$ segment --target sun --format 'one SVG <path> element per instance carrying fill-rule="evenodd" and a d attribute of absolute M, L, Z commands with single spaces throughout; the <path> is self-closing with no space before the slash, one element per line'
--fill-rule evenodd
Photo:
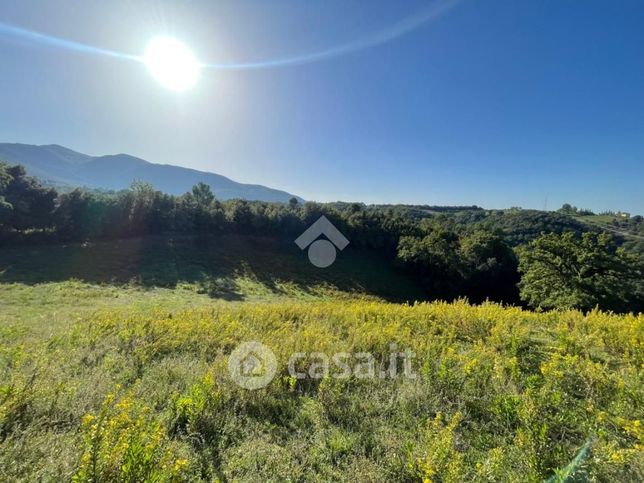
<path fill-rule="evenodd" d="M 189 47 L 175 38 L 169 37 L 156 37 L 149 41 L 145 49 L 143 60 L 149 71 L 158 82 L 165 87 L 177 91 L 184 91 L 194 86 L 199 78 L 201 66 L 197 59 Z"/>

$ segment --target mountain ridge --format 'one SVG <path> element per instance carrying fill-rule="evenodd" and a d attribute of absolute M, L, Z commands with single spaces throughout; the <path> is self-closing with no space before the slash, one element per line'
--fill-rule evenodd
<path fill-rule="evenodd" d="M 124 153 L 96 156 L 87 155 L 57 144 L 37 145 L 18 143 L 0 143 L 0 161 L 23 165 L 28 174 L 49 183 L 98 189 L 118 190 L 128 188 L 134 180 L 151 183 L 156 189 L 169 194 L 179 195 L 189 191 L 195 184 L 202 182 L 210 185 L 216 197 L 223 200 L 236 198 L 250 200 L 278 202 L 286 202 L 293 197 L 303 202 L 302 198 L 285 191 L 258 184 L 239 183 L 223 175 L 169 164 L 158 164 Z"/>

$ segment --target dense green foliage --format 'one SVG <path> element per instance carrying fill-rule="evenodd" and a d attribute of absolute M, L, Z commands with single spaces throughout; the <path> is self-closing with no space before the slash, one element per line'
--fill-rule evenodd
<path fill-rule="evenodd" d="M 54 210 L 56 194 L 55 190 L 44 188 L 34 179 L 26 176 L 24 168 L 20 166 L 10 166 L 0 163 L 0 238 L 8 227 L 18 230 L 25 230 L 31 228 L 43 228 L 51 225 L 51 215 Z"/>
<path fill-rule="evenodd" d="M 416 272 L 430 292 L 440 298 L 449 299 L 459 295 L 466 295 L 472 300 L 481 301 L 487 298 L 509 302 L 516 301 L 517 263 L 513 251 L 503 240 L 501 236 L 484 231 L 458 234 L 444 229 L 437 228 L 422 237 L 405 236 L 400 239 L 398 254 L 399 258 Z"/>
<path fill-rule="evenodd" d="M 620 264 L 640 265 L 641 261 L 621 256 L 604 258 L 602 270 L 613 270 L 613 275 L 593 275 L 594 280 L 577 282 L 570 279 L 567 284 L 583 285 L 583 296 L 563 292 L 554 297 L 536 296 L 536 278 L 545 286 L 560 287 L 556 272 L 539 269 L 535 257 L 523 256 L 522 272 L 527 279 L 520 294 L 517 285 L 519 277 L 517 261 L 512 249 L 532 242 L 545 234 L 569 233 L 581 240 L 581 234 L 602 230 L 579 220 L 580 210 L 567 209 L 575 218 L 564 212 L 542 212 L 534 210 L 484 210 L 478 207 L 392 206 L 368 206 L 358 203 L 299 203 L 295 198 L 284 204 L 237 200 L 219 201 L 207 185 L 200 183 L 182 196 L 167 195 L 156 190 L 149 184 L 136 182 L 129 189 L 114 193 L 103 193 L 77 189 L 59 195 L 53 190 L 43 188 L 20 168 L 0 164 L 0 242 L 80 242 L 157 235 L 238 235 L 268 237 L 290 243 L 323 214 L 350 240 L 352 248 L 374 251 L 393 267 L 400 267 L 425 288 L 425 299 L 452 299 L 465 296 L 474 301 L 494 300 L 514 304 L 524 302 L 533 307 L 576 307 L 586 309 L 596 306 L 621 312 L 641 309 L 643 293 L 641 272 L 633 271 L 628 283 L 610 290 L 623 292 L 609 294 L 607 286 L 617 281 L 624 271 Z M 576 264 L 578 259 L 592 257 L 603 250 L 605 244 L 624 244 L 624 238 L 618 234 L 613 241 L 596 237 L 584 238 L 577 251 L 562 251 L 564 264 Z M 592 272 L 582 271 L 578 278 Z"/>
<path fill-rule="evenodd" d="M 506 211 L 495 210 L 478 222 L 477 226 L 483 229 L 492 230 L 501 230 L 504 234 L 507 241 L 510 245 L 515 246 L 529 242 L 544 233 L 555 233 L 559 234 L 568 232 L 580 235 L 584 232 L 594 230 L 581 222 L 564 214 L 553 212 L 547 212 L 532 210 L 511 209 Z"/>
<path fill-rule="evenodd" d="M 565 214 L 574 215 L 584 216 L 595 215 L 592 211 L 588 209 L 579 208 L 568 203 L 565 203 L 558 211 Z"/>
<path fill-rule="evenodd" d="M 644 254 L 644 217 L 640 215 L 629 216 L 624 214 L 606 213 L 604 214 L 589 216 L 580 216 L 578 219 L 601 230 L 610 232 L 619 240 L 623 242 L 623 246 L 630 251 Z"/>
<path fill-rule="evenodd" d="M 599 306 L 618 311 L 625 307 L 642 310 L 641 302 L 644 298 L 641 292 L 643 287 L 644 269 L 637 257 L 621 249 L 616 248 L 610 235 L 586 233 L 580 238 L 575 238 L 570 232 L 562 235 L 546 234 L 519 248 L 519 270 L 522 274 L 520 285 L 521 297 L 533 306 L 539 308 L 576 307 L 586 310 Z"/>
<path fill-rule="evenodd" d="M 576 481 L 641 481 L 644 469 L 642 424 L 644 321 L 641 315 L 618 316 L 594 311 L 585 315 L 576 311 L 535 313 L 489 304 L 474 307 L 463 302 L 402 305 L 360 301 L 245 303 L 218 303 L 199 298 L 200 307 L 180 309 L 195 304 L 177 290 L 160 293 L 129 289 L 114 290 L 68 283 L 34 287 L 0 286 L 0 464 L 3 478 L 12 481 L 321 481 L 461 482 L 466 481 L 542 481 L 566 469 L 584 446 L 589 454 L 575 465 Z M 397 378 L 296 380 L 289 375 L 286 362 L 292 351 L 305 352 L 313 362 L 312 352 L 371 352 L 380 368 L 387 369 L 391 342 L 415 352 L 415 379 Z M 272 348 L 278 359 L 278 375 L 266 388 L 254 391 L 238 388 L 225 370 L 229 353 L 239 342 L 258 339 Z M 83 306 L 89 307 L 73 316 L 71 310 Z"/>

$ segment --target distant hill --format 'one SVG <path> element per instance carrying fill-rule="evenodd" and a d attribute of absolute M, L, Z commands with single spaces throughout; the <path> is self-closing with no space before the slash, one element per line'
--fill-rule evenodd
<path fill-rule="evenodd" d="M 149 182 L 157 189 L 166 193 L 180 195 L 190 190 L 192 186 L 200 182 L 210 185 L 217 198 L 225 200 L 234 198 L 275 202 L 286 202 L 295 195 L 264 186 L 238 183 L 222 175 L 171 165 L 157 164 L 126 154 L 98 156 L 89 156 L 58 145 L 33 145 L 13 143 L 0 143 L 0 161 L 23 165 L 29 175 L 36 177 L 48 184 L 118 190 L 126 188 L 135 180 Z"/>

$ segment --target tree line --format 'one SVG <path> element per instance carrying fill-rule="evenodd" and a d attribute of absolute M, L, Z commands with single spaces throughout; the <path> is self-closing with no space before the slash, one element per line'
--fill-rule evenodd
<path fill-rule="evenodd" d="M 134 182 L 129 189 L 113 193 L 103 193 L 79 188 L 61 194 L 26 175 L 24 168 L 0 163 L 0 240 L 3 244 L 31 241 L 44 242 L 68 242 L 175 233 L 186 234 L 233 233 L 293 240 L 323 214 L 350 240 L 353 248 L 375 250 L 418 280 L 431 298 L 451 299 L 464 296 L 476 302 L 488 299 L 543 309 L 575 307 L 586 310 L 598 307 L 619 312 L 643 310 L 644 298 L 642 257 L 621 247 L 618 239 L 585 226 L 565 214 L 520 210 L 484 210 L 478 207 L 441 210 L 431 207 L 431 214 L 415 207 L 397 206 L 369 206 L 359 203 L 300 203 L 294 197 L 287 204 L 240 200 L 219 201 L 208 185 L 200 183 L 181 196 L 166 195 L 147 183 Z"/>

